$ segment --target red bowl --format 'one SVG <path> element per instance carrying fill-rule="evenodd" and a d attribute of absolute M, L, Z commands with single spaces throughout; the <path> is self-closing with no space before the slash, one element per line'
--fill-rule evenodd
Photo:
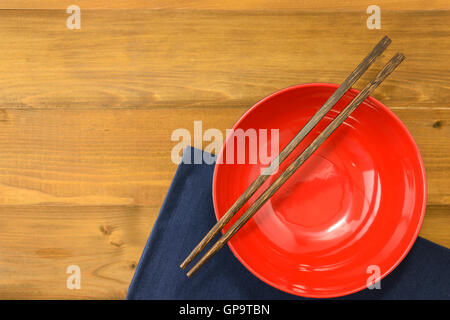
<path fill-rule="evenodd" d="M 424 167 L 419 151 L 411 135 L 399 119 L 386 106 L 370 96 L 319 148 L 231 240 L 228 245 L 238 260 L 257 277 L 268 284 L 283 291 L 296 295 L 319 298 L 343 296 L 366 288 L 374 278 L 379 281 L 395 268 L 407 254 L 416 239 L 423 220 L 426 204 L 426 183 Z M 334 84 L 314 83 L 286 88 L 263 99 L 247 111 L 232 129 L 279 129 L 279 140 L 280 150 L 288 143 L 332 94 L 338 86 Z M 216 216 L 218 220 L 260 173 L 263 164 L 238 164 L 226 163 L 226 151 L 232 137 L 228 136 L 218 157 L 213 180 L 213 199 Z M 359 91 L 351 89 L 307 137 L 296 150 L 265 183 L 260 189 L 264 190 L 352 99 Z M 224 233 L 262 192 L 258 191 L 224 229 Z"/>

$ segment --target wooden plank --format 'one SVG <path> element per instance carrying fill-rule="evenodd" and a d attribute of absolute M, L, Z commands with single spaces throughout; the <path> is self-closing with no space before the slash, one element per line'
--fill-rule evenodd
<path fill-rule="evenodd" d="M 181 1 L 171 0 L 117 0 L 113 1 L 97 0 L 77 0 L 76 4 L 84 9 L 185 9 L 206 10 L 210 9 L 221 10 L 336 10 L 365 11 L 370 3 L 363 1 L 358 2 L 349 0 L 338 1 L 328 0 L 315 1 L 297 0 L 280 0 L 276 1 L 264 0 L 247 0 L 243 1 L 233 0 L 224 1 L 208 0 L 185 0 Z M 448 1 L 442 0 L 435 0 L 427 1 L 425 6 L 421 0 L 398 1 L 394 0 L 379 0 L 375 3 L 383 10 L 444 10 L 450 8 Z M 46 0 L 42 1 L 30 0 L 2 0 L 0 3 L 0 8 L 5 8 L 14 9 L 18 8 L 29 9 L 64 9 L 76 2 L 69 0 Z"/>
<path fill-rule="evenodd" d="M 67 16 L 64 11 L 46 10 L 2 10 L 0 14 L 0 36 L 4 44 L 0 64 L 0 108 L 149 108 L 199 106 L 206 108 L 237 107 L 249 106 L 269 93 L 294 84 L 310 82 L 329 82 L 340 83 L 386 33 L 393 39 L 393 43 L 382 59 L 355 86 L 360 89 L 398 49 L 408 57 L 406 61 L 374 95 L 392 107 L 415 108 L 449 108 L 450 92 L 447 87 L 450 77 L 450 66 L 448 62 L 450 34 L 450 12 L 389 12 L 383 15 L 383 31 L 370 31 L 365 26 L 365 13 L 345 12 L 340 13 L 294 12 L 223 12 L 150 10 L 94 10 L 83 14 L 82 30 L 67 30 L 65 23 Z"/>
<path fill-rule="evenodd" d="M 125 296 L 150 230 L 155 220 L 158 211 L 156 207 L 128 206 L 0 206 L 0 218 L 3 222 L 0 226 L 0 268 L 1 272 L 0 283 L 0 299 L 50 299 L 85 298 L 123 299 Z M 69 276 L 66 272 L 69 265 L 78 265 L 81 271 L 81 290 L 71 290 L 67 288 L 66 281 Z"/>
<path fill-rule="evenodd" d="M 450 205 L 444 206 L 428 206 L 421 230 L 419 235 L 429 240 L 437 243 L 450 249 L 450 235 L 449 231 L 450 219 Z"/>
<path fill-rule="evenodd" d="M 154 207 L 132 206 L 0 206 L 0 218 L 3 222 L 0 226 L 0 268 L 1 272 L 0 283 L 0 299 L 66 299 L 70 298 L 79 299 L 123 299 L 126 293 L 151 227 L 155 220 L 158 209 Z M 450 246 L 450 239 L 447 227 L 450 222 L 450 206 L 429 206 L 420 235 L 448 247 Z M 81 290 L 71 290 L 66 287 L 67 269 L 71 265 L 79 265 L 81 272 Z"/>
<path fill-rule="evenodd" d="M 193 134 L 193 122 L 200 119 L 204 130 L 217 127 L 225 136 L 225 128 L 230 128 L 246 109 L 228 108 L 215 109 L 193 108 L 183 109 L 164 108 L 160 109 L 124 109 L 56 110 L 40 109 L 36 110 L 16 109 L 3 110 L 0 126 L 0 203 L 13 205 L 20 204 L 60 203 L 77 205 L 83 204 L 115 204 L 160 205 L 177 165 L 171 161 L 171 151 L 178 141 L 171 141 L 171 134 L 175 129 L 186 128 Z M 429 188 L 428 204 L 450 204 L 449 189 L 450 155 L 447 148 L 443 148 L 450 139 L 450 109 L 413 110 L 398 109 L 394 110 L 403 121 L 416 139 L 425 163 Z M 444 124 L 435 128 L 436 120 Z M 210 143 L 204 141 L 203 148 Z"/>

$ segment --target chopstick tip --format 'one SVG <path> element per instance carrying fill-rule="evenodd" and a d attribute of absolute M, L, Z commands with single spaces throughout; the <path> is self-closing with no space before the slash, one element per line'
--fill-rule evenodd
<path fill-rule="evenodd" d="M 405 55 L 403 53 L 399 52 L 395 55 L 395 59 L 398 60 L 399 63 L 406 59 Z"/>
<path fill-rule="evenodd" d="M 392 41 L 386 34 L 381 41 L 385 43 L 385 45 L 389 45 Z"/>

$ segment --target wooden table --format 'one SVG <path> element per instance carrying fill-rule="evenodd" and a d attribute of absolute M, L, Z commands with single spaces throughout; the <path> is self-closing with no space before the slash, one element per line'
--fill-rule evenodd
<path fill-rule="evenodd" d="M 381 9 L 381 29 L 369 30 L 366 25 L 368 3 L 349 1 L 258 1 L 254 0 L 210 1 L 151 1 L 53 0 L 39 1 L 1 0 L 0 6 L 0 37 L 2 41 L 0 65 L 0 298 L 16 299 L 79 298 L 123 299 L 176 167 L 171 160 L 171 151 L 176 143 L 171 141 L 171 133 L 179 127 L 192 131 L 194 120 L 203 120 L 203 128 L 229 129 L 243 112 L 260 99 L 277 90 L 294 84 L 310 82 L 341 82 L 345 77 L 383 35 L 388 34 L 394 41 L 386 53 L 355 87 L 360 89 L 397 50 L 408 56 L 406 61 L 374 95 L 398 115 L 414 136 L 425 162 L 428 184 L 428 206 L 420 236 L 450 247 L 450 4 L 447 0 L 405 2 L 381 0 L 376 3 Z M 66 7 L 76 3 L 81 9 L 81 30 L 68 30 Z M 67 289 L 68 265 L 78 265 L 81 270 L 81 289 Z"/>

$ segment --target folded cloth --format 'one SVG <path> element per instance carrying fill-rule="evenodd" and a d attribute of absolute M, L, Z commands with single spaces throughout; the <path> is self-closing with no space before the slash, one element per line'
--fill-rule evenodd
<path fill-rule="evenodd" d="M 212 178 L 215 164 L 192 164 L 195 154 L 202 157 L 202 151 L 188 147 L 184 152 L 182 162 L 179 166 L 144 250 L 128 291 L 127 299 L 300 299 L 304 298 L 285 293 L 266 284 L 248 271 L 234 256 L 226 245 L 189 280 L 186 275 L 179 267 L 181 262 L 216 222 L 212 200 Z M 407 256 L 398 267 L 381 281 L 381 289 L 364 290 L 341 298 L 352 299 L 450 299 L 450 250 L 419 237 Z"/>

